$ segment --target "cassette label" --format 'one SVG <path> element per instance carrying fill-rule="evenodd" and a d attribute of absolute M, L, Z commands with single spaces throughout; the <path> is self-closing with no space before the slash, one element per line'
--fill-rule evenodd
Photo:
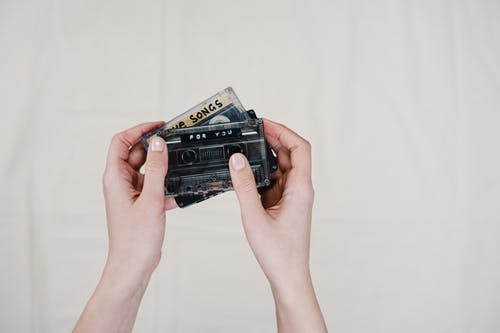
<path fill-rule="evenodd" d="M 202 131 L 188 134 L 184 134 L 180 136 L 182 142 L 192 142 L 208 140 L 222 138 L 238 138 L 242 136 L 241 128 L 230 128 L 228 129 L 223 129 L 215 131 Z"/>
<path fill-rule="evenodd" d="M 146 149 L 149 144 L 152 136 L 157 134 L 160 135 L 164 132 L 170 129 L 178 129 L 211 124 L 245 121 L 249 118 L 241 103 L 231 87 L 228 87 L 218 93 L 195 106 L 182 114 L 167 122 L 165 125 L 143 137 L 143 143 Z"/>
<path fill-rule="evenodd" d="M 191 113 L 180 120 L 177 121 L 173 124 L 169 124 L 169 128 L 182 128 L 194 126 L 198 123 L 209 117 L 215 113 L 222 110 L 232 104 L 232 101 L 229 95 L 225 95 L 210 102 L 203 105 Z"/>

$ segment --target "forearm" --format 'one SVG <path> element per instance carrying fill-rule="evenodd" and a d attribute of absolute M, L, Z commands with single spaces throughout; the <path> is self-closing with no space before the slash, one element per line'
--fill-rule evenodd
<path fill-rule="evenodd" d="M 323 318 L 319 304 L 316 297 L 311 278 L 308 272 L 298 277 L 291 277 L 284 281 L 277 283 L 271 283 L 271 286 L 275 302 L 278 332 L 282 333 L 297 332 L 328 332 Z"/>
<path fill-rule="evenodd" d="M 76 325 L 73 332 L 77 333 L 92 332 L 131 332 L 136 318 L 139 306 L 147 286 L 149 280 L 149 276 L 145 276 L 140 279 L 132 277 L 132 274 L 128 275 L 119 274 L 106 266 L 102 277 L 93 295 L 87 304 Z"/>

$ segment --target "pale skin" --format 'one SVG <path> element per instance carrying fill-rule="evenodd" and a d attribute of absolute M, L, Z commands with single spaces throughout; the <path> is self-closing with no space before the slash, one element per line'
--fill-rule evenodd
<path fill-rule="evenodd" d="M 110 146 L 103 181 L 109 239 L 108 257 L 100 281 L 77 322 L 73 332 L 132 332 L 139 306 L 151 276 L 160 261 L 165 231 L 165 212 L 176 207 L 174 199 L 164 197 L 163 181 L 168 171 L 168 159 L 166 143 L 160 138 L 155 138 L 146 155 L 139 141 L 142 135 L 159 126 L 162 122 L 142 124 L 115 135 Z M 309 247 L 314 193 L 311 178 L 311 147 L 309 143 L 293 131 L 280 124 L 265 119 L 265 138 L 277 154 L 279 167 L 274 176 L 274 184 L 261 195 L 257 191 L 254 178 L 245 155 L 234 153 L 229 162 L 232 181 L 240 205 L 243 228 L 250 246 L 269 283 L 274 297 L 278 332 L 328 332 L 314 291 L 309 268 Z M 143 175 L 139 170 L 143 164 L 145 171 Z"/>

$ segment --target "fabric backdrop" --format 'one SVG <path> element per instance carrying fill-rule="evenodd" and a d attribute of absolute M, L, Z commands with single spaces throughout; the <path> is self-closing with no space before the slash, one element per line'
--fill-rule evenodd
<path fill-rule="evenodd" d="M 69 332 L 97 283 L 106 257 L 107 239 L 101 178 L 111 135 L 140 122 L 169 119 L 229 85 L 233 87 L 246 107 L 255 109 L 257 114 L 286 124 L 312 142 L 316 199 L 312 235 L 311 262 L 313 278 L 324 314 L 331 332 L 500 332 L 500 1 L 443 1 L 263 1 L 210 0 L 206 1 L 0 0 L 0 176 L 3 190 L 0 195 L 0 332 Z M 144 297 L 135 327 L 137 332 L 269 332 L 275 330 L 274 307 L 270 289 L 244 238 L 235 193 L 228 193 L 191 208 L 169 212 L 163 258 Z"/>

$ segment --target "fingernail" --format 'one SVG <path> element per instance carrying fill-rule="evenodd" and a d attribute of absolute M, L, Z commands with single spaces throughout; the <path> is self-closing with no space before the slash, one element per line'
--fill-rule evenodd
<path fill-rule="evenodd" d="M 244 159 L 241 154 L 238 153 L 231 156 L 231 163 L 234 170 L 240 170 L 244 168 L 245 167 L 245 163 Z"/>
<path fill-rule="evenodd" d="M 165 144 L 164 140 L 162 138 L 158 137 L 154 137 L 151 144 L 152 145 L 151 149 L 153 150 L 151 151 L 159 151 L 159 152 L 163 151 Z"/>

